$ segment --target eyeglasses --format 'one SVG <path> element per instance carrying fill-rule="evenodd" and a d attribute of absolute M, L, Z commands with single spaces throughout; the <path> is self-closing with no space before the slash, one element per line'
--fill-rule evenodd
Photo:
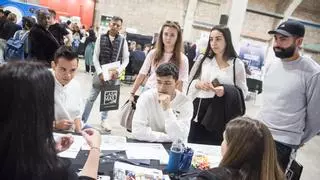
<path fill-rule="evenodd" d="M 170 21 L 168 20 L 164 23 L 167 24 L 176 24 L 174 25 L 178 26 L 179 29 L 181 29 L 181 28 L 178 22 L 176 21 Z"/>

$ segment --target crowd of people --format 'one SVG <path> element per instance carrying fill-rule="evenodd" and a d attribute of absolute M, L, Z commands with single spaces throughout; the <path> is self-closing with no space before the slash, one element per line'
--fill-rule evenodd
<path fill-rule="evenodd" d="M 91 91 L 83 109 L 81 103 L 80 85 L 74 78 L 79 65 L 78 53 L 72 45 L 76 43 L 73 39 L 81 40 L 84 35 L 78 27 L 68 22 L 65 27 L 55 22 L 55 12 L 41 9 L 37 13 L 37 21 L 29 17 L 23 17 L 23 30 L 15 24 L 15 15 L 4 11 L 0 11 L 0 48 L 1 62 L 5 62 L 4 51 L 8 38 L 16 36 L 22 37 L 27 33 L 23 62 L 7 60 L 8 63 L 0 65 L 0 107 L 2 111 L 0 138 L 2 143 L 0 150 L 0 177 L 7 179 L 64 179 L 96 179 L 99 161 L 101 135 L 87 124 L 92 107 L 102 89 L 110 84 L 103 75 L 102 65 L 120 61 L 120 67 L 109 72 L 110 79 L 117 84 L 120 75 L 128 66 L 130 58 L 145 59 L 139 64 L 131 63 L 137 75 L 130 93 L 129 100 L 137 105 L 132 120 L 132 136 L 139 140 L 154 142 L 170 142 L 179 139 L 185 142 L 202 144 L 221 145 L 223 159 L 218 167 L 200 173 L 197 179 L 242 179 L 279 180 L 284 179 L 284 175 L 292 159 L 291 155 L 320 131 L 319 111 L 320 101 L 320 66 L 312 59 L 302 56 L 299 52 L 305 32 L 304 25 L 296 21 L 285 21 L 274 30 L 267 32 L 274 37 L 274 51 L 277 58 L 266 67 L 263 95 L 263 103 L 257 120 L 242 116 L 245 110 L 244 99 L 248 93 L 245 66 L 234 49 L 229 28 L 223 25 L 214 26 L 211 30 L 205 52 L 197 56 L 192 69 L 189 68 L 189 61 L 183 50 L 182 29 L 176 21 L 166 21 L 162 26 L 156 44 L 152 50 L 145 49 L 145 53 L 134 43 L 129 47 L 126 39 L 120 33 L 124 19 L 115 16 L 110 20 L 108 32 L 97 37 L 91 28 L 85 41 L 85 63 L 87 72 L 94 72 Z M 54 141 L 52 133 L 56 130 L 71 131 L 82 134 L 91 148 L 89 155 L 80 177 L 77 177 L 68 162 L 58 157 L 57 153 L 66 150 L 74 140 L 68 135 Z M 107 111 L 101 111 L 101 128 L 109 133 L 113 129 L 108 122 Z M 138 102 L 134 99 L 139 94 Z"/>
<path fill-rule="evenodd" d="M 36 18 L 29 16 L 22 17 L 21 25 L 17 23 L 17 18 L 16 14 L 12 13 L 8 10 L 5 11 L 0 8 L 0 62 L 9 61 L 15 59 L 31 59 L 45 62 L 49 68 L 53 59 L 54 53 L 60 46 L 65 45 L 72 48 L 73 51 L 87 57 L 86 65 L 88 65 L 87 72 L 95 72 L 92 60 L 88 57 L 92 56 L 93 48 L 91 42 L 95 42 L 96 38 L 96 34 L 92 27 L 86 30 L 84 26 L 79 27 L 78 23 L 72 23 L 69 19 L 67 22 L 63 23 L 58 22 L 56 18 L 56 13 L 53 9 L 46 10 L 41 8 L 36 14 Z M 18 47 L 12 47 L 11 41 L 19 42 L 21 45 L 21 50 L 19 51 L 20 46 Z M 22 53 L 22 56 L 17 56 L 18 53 Z M 87 46 L 89 50 L 86 50 Z"/>

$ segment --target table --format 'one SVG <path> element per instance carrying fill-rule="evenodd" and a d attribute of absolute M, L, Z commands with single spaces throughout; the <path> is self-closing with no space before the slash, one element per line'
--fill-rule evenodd
<path fill-rule="evenodd" d="M 87 158 L 89 151 L 85 150 L 80 150 L 80 151 L 75 159 L 70 159 L 72 168 L 73 169 L 77 170 L 83 168 L 84 165 L 87 159 Z M 102 161 L 100 160 L 98 172 L 99 175 L 106 175 L 112 177 L 113 173 L 113 169 L 114 161 L 108 161 L 110 162 Z M 153 168 L 163 170 L 165 167 L 165 165 L 161 165 L 159 161 L 160 160 L 150 160 L 150 165 L 138 165 L 140 166 L 149 168 Z M 102 150 L 101 153 L 106 154 L 116 153 L 117 154 L 121 156 L 126 156 L 124 151 L 106 151 Z M 128 138 L 127 137 L 127 142 L 136 143 L 149 143 L 151 142 L 140 141 Z M 167 151 L 168 152 L 169 152 L 171 145 L 171 143 L 162 143 L 162 144 Z"/>
<path fill-rule="evenodd" d="M 111 178 L 112 180 L 113 174 L 113 169 L 114 163 L 116 160 L 108 158 L 101 158 L 99 164 L 98 175 L 104 175 L 112 177 Z M 75 159 L 70 159 L 71 163 L 72 163 L 71 168 L 76 171 L 79 169 L 82 169 L 87 159 L 87 158 L 89 151 L 85 150 L 80 150 L 80 151 Z M 150 160 L 150 165 L 139 165 L 139 166 L 148 168 L 152 168 L 156 169 L 163 170 L 165 169 L 166 165 L 161 165 L 159 161 L 160 160 Z M 212 147 L 217 149 L 212 149 L 212 151 L 219 151 L 220 153 L 220 147 L 217 146 L 217 147 L 205 145 L 201 145 L 191 144 L 187 144 L 188 147 L 192 147 L 193 149 L 198 146 L 205 151 L 210 151 Z M 101 152 L 105 155 L 114 153 L 118 156 L 121 156 L 126 157 L 125 151 L 106 151 L 102 150 Z M 127 138 L 127 142 L 132 143 L 151 143 L 149 142 L 139 141 L 137 140 Z M 170 151 L 171 143 L 162 143 L 162 144 L 167 151 L 168 152 Z M 196 173 L 200 171 L 191 167 L 188 173 L 189 174 L 198 174 Z M 171 175 L 171 179 L 184 179 L 177 176 L 172 177 Z"/>

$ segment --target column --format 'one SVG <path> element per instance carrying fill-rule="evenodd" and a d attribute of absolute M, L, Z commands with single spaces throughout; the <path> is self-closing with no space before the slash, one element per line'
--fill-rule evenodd
<path fill-rule="evenodd" d="M 245 17 L 248 0 L 227 0 L 232 2 L 231 3 L 229 14 L 229 17 L 228 26 L 230 29 L 232 36 L 233 44 L 236 50 L 238 50 L 239 49 L 240 37 L 244 21 Z"/>
<path fill-rule="evenodd" d="M 198 0 L 189 0 L 188 5 L 188 6 L 186 14 L 184 21 L 183 32 L 183 40 L 186 41 L 191 41 L 192 31 L 192 25 L 194 20 L 194 16 L 197 6 L 197 4 Z"/>

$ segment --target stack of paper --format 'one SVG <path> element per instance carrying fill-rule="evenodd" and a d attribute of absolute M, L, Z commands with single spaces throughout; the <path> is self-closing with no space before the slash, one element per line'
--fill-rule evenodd
<path fill-rule="evenodd" d="M 120 61 L 116 61 L 116 62 L 105 64 L 101 66 L 103 72 L 103 76 L 105 81 L 108 80 L 112 79 L 111 78 L 111 76 L 110 71 L 114 70 L 118 70 L 120 67 Z"/>
<path fill-rule="evenodd" d="M 100 149 L 103 150 L 117 150 L 122 151 L 126 150 L 126 137 L 118 136 L 106 135 L 102 135 L 101 138 L 101 144 Z M 90 146 L 86 143 L 85 142 L 81 148 L 83 150 L 90 150 Z"/>
<path fill-rule="evenodd" d="M 168 164 L 169 157 L 167 152 L 163 146 L 162 144 L 156 143 L 127 143 L 126 148 L 126 154 L 128 159 L 150 159 L 159 160 L 160 162 L 160 164 Z"/>
<path fill-rule="evenodd" d="M 145 168 L 128 164 L 120 162 L 115 162 L 114 167 L 113 173 L 114 175 L 114 180 L 124 180 L 129 179 L 129 180 L 133 179 L 142 180 L 152 179 L 153 180 L 163 180 L 163 176 L 162 171 L 157 169 Z"/>
<path fill-rule="evenodd" d="M 85 139 L 81 136 L 75 135 L 73 135 L 74 141 L 72 145 L 67 150 L 60 153 L 58 153 L 58 156 L 66 158 L 76 158 L 77 155 L 80 150 L 81 146 L 85 143 Z M 61 137 L 64 136 L 66 136 L 66 134 L 57 133 L 53 133 L 54 139 L 56 140 Z"/>

